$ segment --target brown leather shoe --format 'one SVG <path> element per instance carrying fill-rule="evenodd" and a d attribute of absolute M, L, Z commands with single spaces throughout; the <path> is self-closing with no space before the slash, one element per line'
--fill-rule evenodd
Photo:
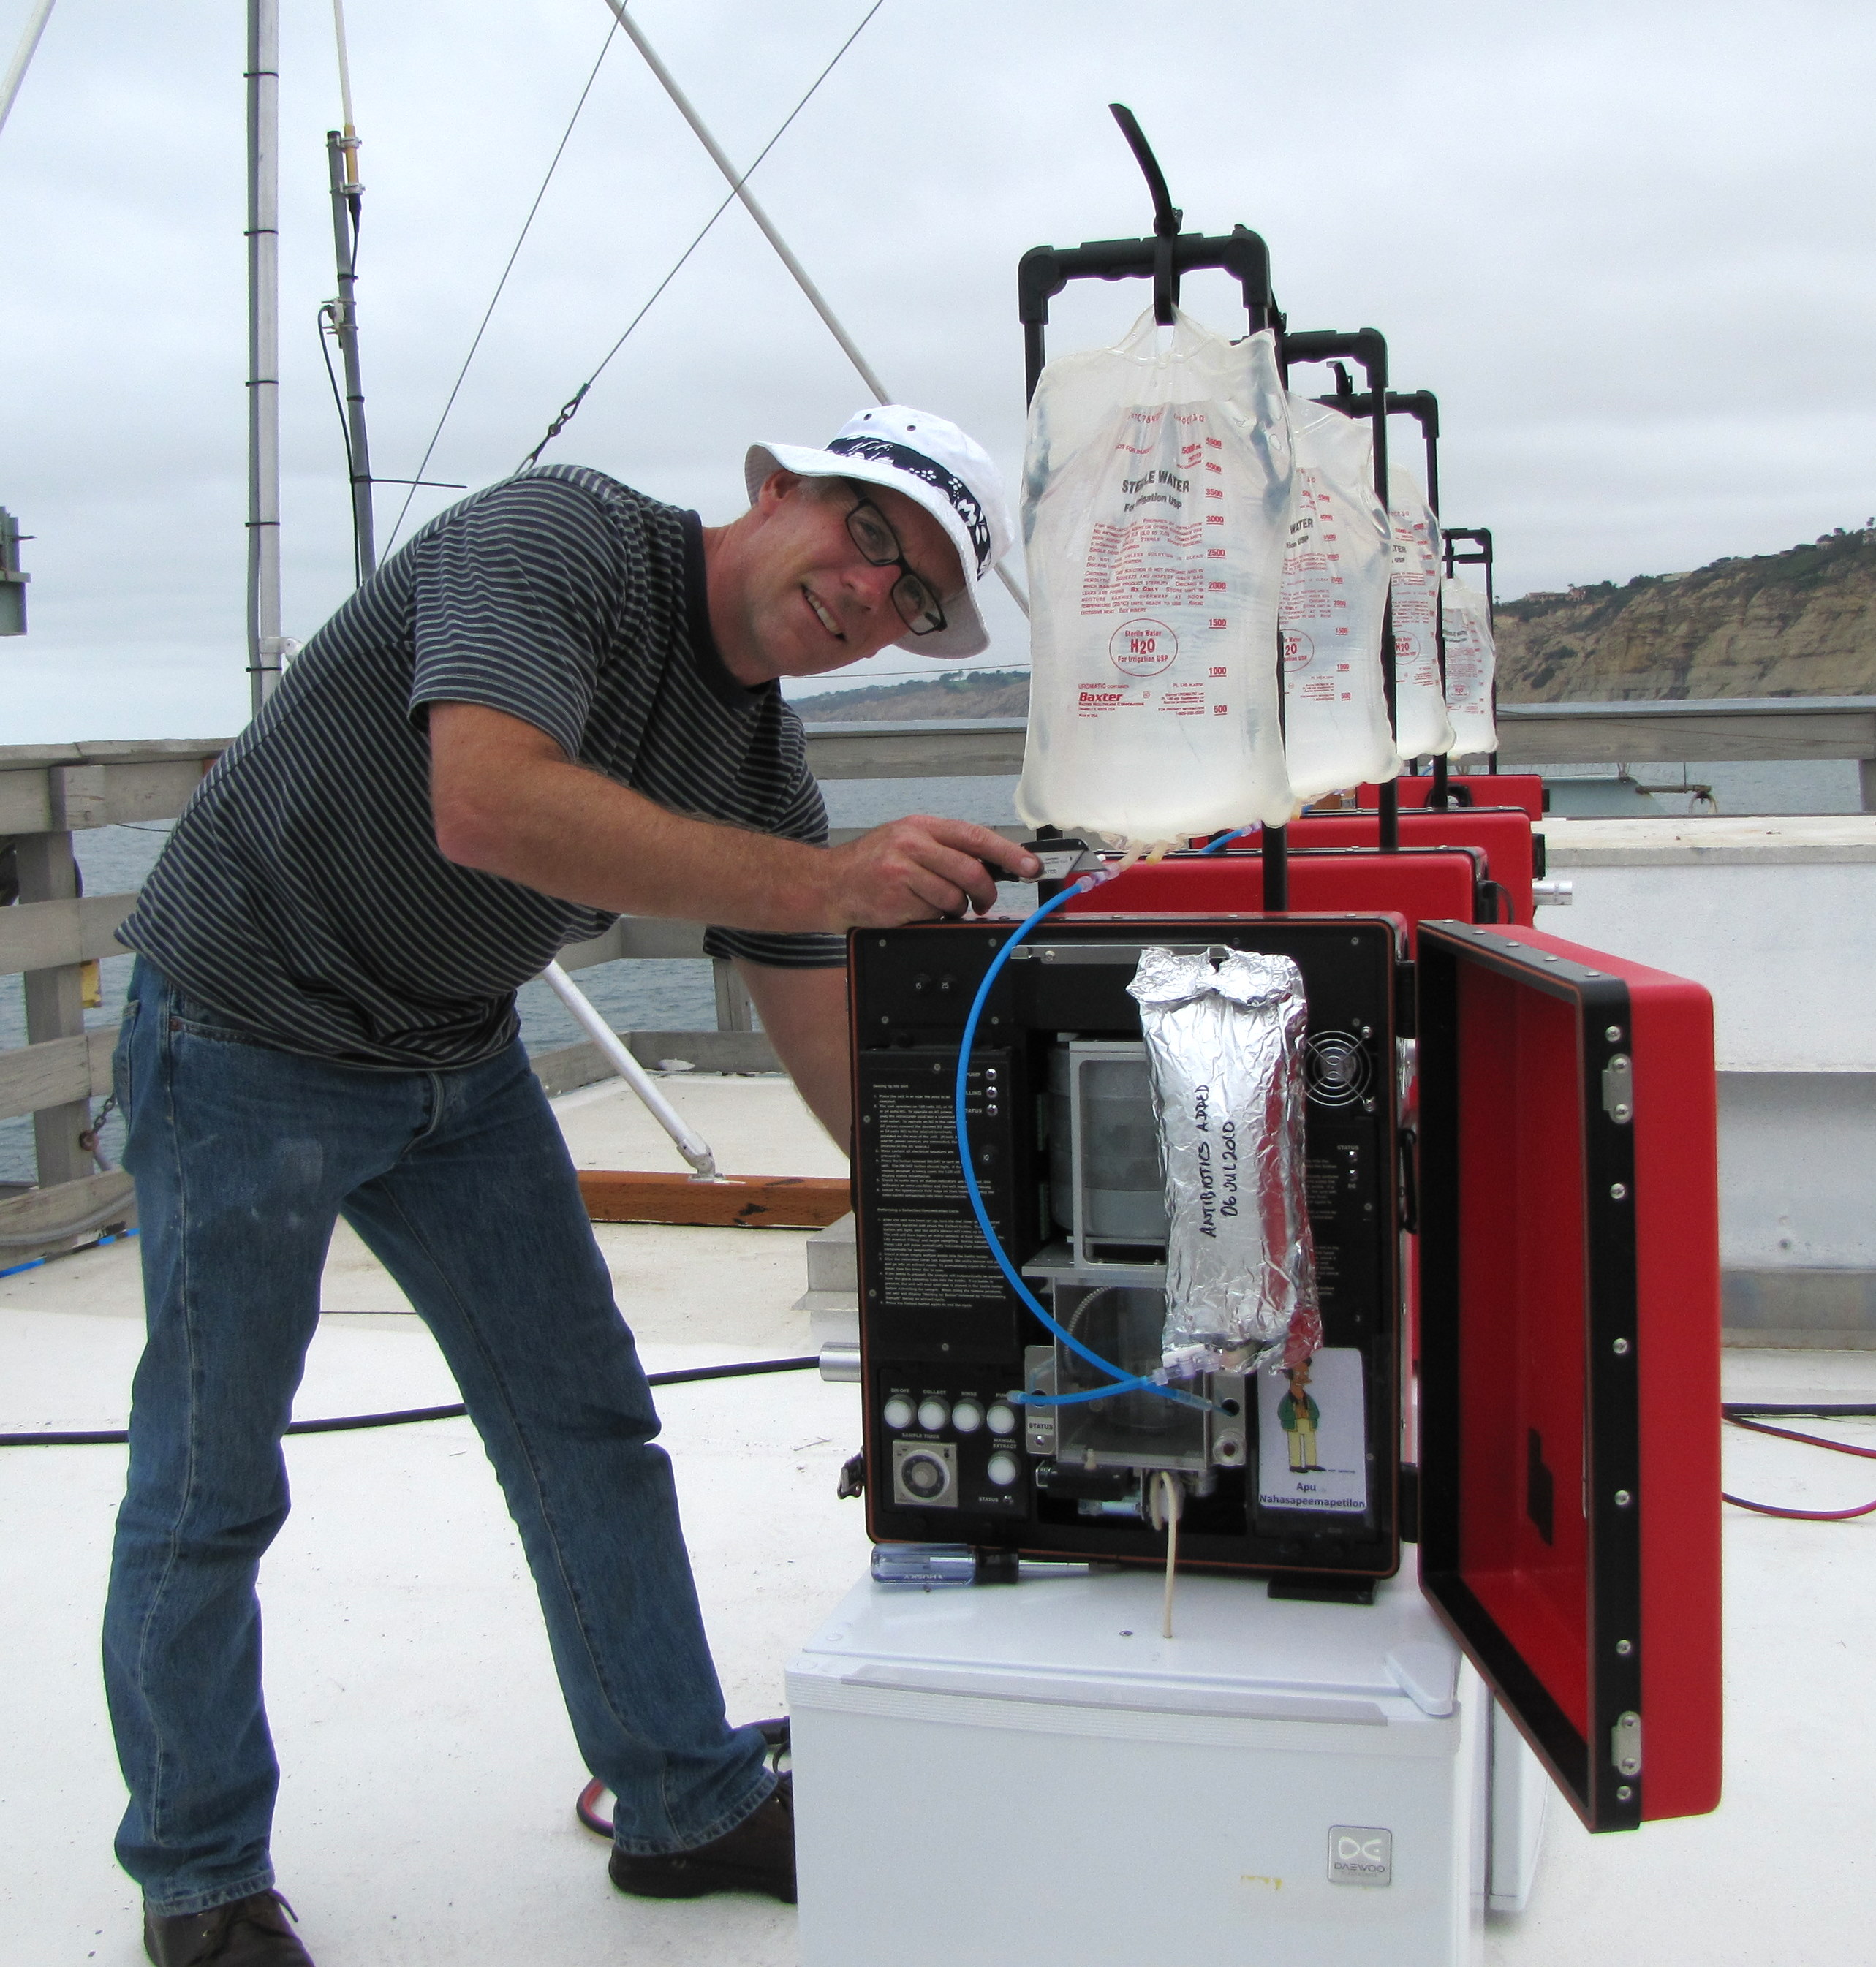
<path fill-rule="evenodd" d="M 666 1898 L 692 1898 L 721 1891 L 746 1890 L 768 1894 L 791 1904 L 797 1901 L 791 1774 L 781 1775 L 776 1790 L 753 1814 L 722 1837 L 688 1852 L 652 1856 L 633 1855 L 615 1848 L 608 1868 L 615 1887 L 632 1894 Z"/>
<path fill-rule="evenodd" d="M 144 1948 L 154 1967 L 314 1967 L 310 1958 L 286 1923 L 292 1909 L 278 1892 L 270 1890 L 196 1914 L 173 1916 L 144 1915 Z"/>

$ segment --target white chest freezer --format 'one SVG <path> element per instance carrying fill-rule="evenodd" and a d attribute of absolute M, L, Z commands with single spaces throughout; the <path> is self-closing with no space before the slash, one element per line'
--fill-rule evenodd
<path fill-rule="evenodd" d="M 1014 1584 L 933 1591 L 862 1582 L 790 1665 L 803 1967 L 1245 1967 L 1288 1959 L 1318 1967 L 1450 1967 L 1476 1959 L 1485 1904 L 1521 1904 L 1534 1862 L 1544 1788 L 1528 1751 L 1509 1726 L 1499 1735 L 1499 1849 L 1493 1863 L 1491 1697 L 1409 1579 L 1383 1583 L 1373 1606 L 1270 1601 L 1256 1580 L 1182 1576 L 1172 1641 L 1161 1638 L 1161 1579 L 1147 1572 L 1037 1577 Z"/>

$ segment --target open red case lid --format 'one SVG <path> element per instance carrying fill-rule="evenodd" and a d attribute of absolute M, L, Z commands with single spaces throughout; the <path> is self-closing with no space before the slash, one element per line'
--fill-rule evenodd
<path fill-rule="evenodd" d="M 1698 984 L 1527 929 L 1425 922 L 1419 932 L 1421 1567 L 1422 1587 L 1592 1831 L 1710 1810 L 1719 1801 L 1721 1767 L 1719 1335 L 1716 1104 L 1711 999 Z"/>

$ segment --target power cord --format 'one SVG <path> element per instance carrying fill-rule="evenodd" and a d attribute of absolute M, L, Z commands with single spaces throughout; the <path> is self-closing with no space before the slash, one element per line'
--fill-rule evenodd
<path fill-rule="evenodd" d="M 290 1423 L 285 1432 L 290 1436 L 331 1433 L 464 1417 L 468 1410 L 462 1403 L 448 1405 Z M 817 1355 L 678 1370 L 647 1375 L 647 1384 L 653 1387 L 819 1368 L 820 1358 Z M 0 1433 L 0 1448 L 126 1444 L 128 1439 L 128 1429 Z"/>
<path fill-rule="evenodd" d="M 1729 1423 L 1746 1430 L 1865 1458 L 1876 1460 L 1876 1449 L 1836 1441 L 1793 1429 L 1770 1425 L 1751 1416 L 1771 1413 L 1845 1419 L 1876 1417 L 1876 1404 L 1862 1403 L 1804 1405 L 1779 1403 L 1765 1407 L 1731 1403 L 1722 1407 L 1722 1418 Z M 1845 1521 L 1876 1513 L 1876 1501 L 1839 1510 L 1810 1510 L 1771 1506 L 1722 1491 L 1722 1501 L 1751 1512 L 1779 1518 L 1813 1521 Z"/>

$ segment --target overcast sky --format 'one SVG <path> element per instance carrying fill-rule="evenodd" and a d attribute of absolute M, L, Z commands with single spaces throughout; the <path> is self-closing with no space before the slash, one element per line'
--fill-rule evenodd
<path fill-rule="evenodd" d="M 1778 549 L 1876 512 L 1871 139 L 1876 12 L 1865 0 L 1680 4 L 1160 5 L 1138 0 L 888 0 L 760 171 L 753 186 L 900 399 L 956 418 L 1017 477 L 1024 422 L 1014 266 L 1024 248 L 1147 231 L 1147 193 L 1105 105 L 1129 102 L 1154 142 L 1189 228 L 1262 231 L 1292 327 L 1381 327 L 1399 386 L 1440 396 L 1445 515 L 1494 529 L 1505 595 Z M 228 734 L 245 719 L 243 9 L 232 0 L 60 0 L 0 147 L 6 273 L 0 292 L 0 498 L 30 535 L 31 634 L 0 644 L 0 742 Z M 374 465 L 409 476 L 611 21 L 600 0 L 348 0 L 354 89 L 367 191 L 360 295 Z M 617 35 L 431 465 L 430 476 L 479 485 L 513 467 L 721 197 L 723 183 L 627 40 Z M 742 505 L 741 455 L 751 438 L 823 441 L 866 396 L 747 217 L 733 208 L 627 344 L 548 457 L 590 463 L 721 522 Z M 334 284 L 323 133 L 339 120 L 330 0 L 281 0 L 285 628 L 303 639 L 344 596 L 351 576 L 343 456 L 315 325 Z M 644 0 L 636 15 L 733 157 L 752 157 L 870 4 L 865 0 Z M 1075 289 L 1055 304 L 1054 350 L 1115 339 L 1145 299 L 1133 286 Z M 1186 283 L 1192 311 L 1234 329 L 1234 289 L 1213 276 Z M 1025 660 L 1021 620 L 998 594 L 988 667 Z M 0 0 L 0 60 L 11 51 L 28 0 Z M 853 676 L 920 667 L 892 651 Z M 403 493 L 380 489 L 380 540 Z M 419 492 L 413 522 L 454 495 Z"/>

